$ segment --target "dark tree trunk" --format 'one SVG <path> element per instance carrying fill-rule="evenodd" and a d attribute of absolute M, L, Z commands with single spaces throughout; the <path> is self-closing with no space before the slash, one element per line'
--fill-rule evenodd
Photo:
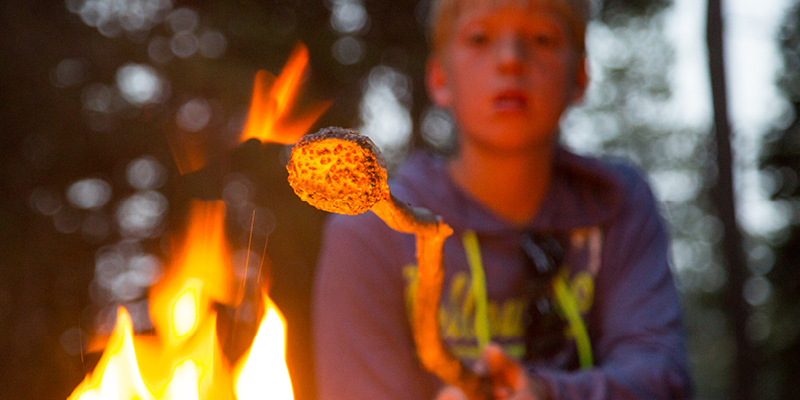
<path fill-rule="evenodd" d="M 707 40 L 709 60 L 709 67 L 713 100 L 715 140 L 718 175 L 713 197 L 718 215 L 724 225 L 723 254 L 728 266 L 728 280 L 725 294 L 726 308 L 733 330 L 737 346 L 731 389 L 731 398 L 743 400 L 755 398 L 755 374 L 756 368 L 753 350 L 745 335 L 745 326 L 749 311 L 742 295 L 743 284 L 747 276 L 746 260 L 742 245 L 742 236 L 737 224 L 734 197 L 732 170 L 731 132 L 728 115 L 725 71 L 724 67 L 723 24 L 721 12 L 721 0 L 708 0 Z"/>

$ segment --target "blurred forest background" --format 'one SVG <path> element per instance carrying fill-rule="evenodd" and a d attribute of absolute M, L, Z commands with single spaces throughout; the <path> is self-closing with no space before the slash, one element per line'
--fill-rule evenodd
<path fill-rule="evenodd" d="M 447 114 L 429 106 L 424 89 L 426 0 L 324 0 L 220 1 L 200 0 L 33 0 L 3 2 L 0 6 L 0 325 L 0 398 L 64 399 L 91 369 L 98 356 L 84 353 L 88 336 L 108 334 L 118 303 L 130 309 L 137 332 L 148 332 L 147 288 L 157 281 L 169 259 L 168 236 L 183 227 L 189 198 L 224 199 L 234 266 L 241 275 L 248 250 L 251 216 L 256 215 L 250 258 L 260 263 L 265 241 L 272 297 L 288 317 L 290 366 L 297 400 L 315 399 L 308 319 L 311 281 L 323 214 L 297 200 L 285 180 L 286 147 L 235 142 L 246 119 L 255 72 L 263 68 L 277 75 L 298 41 L 309 47 L 310 65 L 303 92 L 304 101 L 332 100 L 332 105 L 310 131 L 330 125 L 357 128 L 372 137 L 395 166 L 412 147 L 452 147 L 452 125 Z M 665 34 L 665 16 L 674 6 L 670 0 L 606 0 L 597 4 L 587 40 L 593 81 L 584 104 L 563 120 L 563 142 L 578 152 L 626 158 L 647 171 L 672 232 L 674 268 L 683 300 L 691 366 L 698 398 L 800 399 L 800 121 L 800 11 L 790 6 L 773 39 L 779 43 L 783 66 L 774 81 L 786 104 L 755 144 L 733 135 L 737 201 L 761 192 L 770 212 L 754 217 L 759 223 L 742 223 L 744 269 L 732 275 L 723 246 L 725 230 L 714 199 L 719 173 L 712 125 L 683 124 L 665 111 L 673 97 L 674 49 Z M 199 173 L 180 175 L 171 151 L 176 142 L 205 150 L 212 162 Z"/>

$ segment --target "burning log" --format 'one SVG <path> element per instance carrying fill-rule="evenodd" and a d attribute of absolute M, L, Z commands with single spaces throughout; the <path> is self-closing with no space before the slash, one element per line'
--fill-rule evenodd
<path fill-rule="evenodd" d="M 444 275 L 442 259 L 442 247 L 445 239 L 453 233 L 452 228 L 427 209 L 412 207 L 393 196 L 389 190 L 384 160 L 379 149 L 366 137 L 353 130 L 330 127 L 303 138 L 293 149 L 287 167 L 290 185 L 301 199 L 322 210 L 341 214 L 354 215 L 371 210 L 391 228 L 401 232 L 415 234 L 419 280 L 413 316 L 413 332 L 418 355 L 424 367 L 439 376 L 444 382 L 461 388 L 470 400 L 487 399 L 490 393 L 484 379 L 465 366 L 445 346 L 438 327 L 438 307 Z"/>

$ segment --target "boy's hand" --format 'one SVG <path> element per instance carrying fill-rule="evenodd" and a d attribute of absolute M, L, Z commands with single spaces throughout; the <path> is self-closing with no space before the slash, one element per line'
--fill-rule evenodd
<path fill-rule="evenodd" d="M 488 377 L 492 390 L 494 400 L 549 400 L 550 396 L 546 384 L 537 377 L 527 374 L 525 370 L 517 361 L 506 355 L 498 345 L 489 344 L 483 351 L 474 368 L 478 375 Z M 456 387 L 449 386 L 442 389 L 437 396 L 435 400 L 467 400 L 466 396 Z"/>

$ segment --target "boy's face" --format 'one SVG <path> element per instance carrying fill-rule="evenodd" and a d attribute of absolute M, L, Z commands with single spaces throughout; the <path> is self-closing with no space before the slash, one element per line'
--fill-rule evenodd
<path fill-rule="evenodd" d="M 563 18 L 540 5 L 520 6 L 513 3 L 500 6 L 486 5 L 462 12 L 455 22 L 453 31 L 440 52 L 430 59 L 427 72 L 427 85 L 431 96 L 436 105 L 451 109 L 460 128 L 462 145 L 479 145 L 503 151 L 521 151 L 553 142 L 561 115 L 568 106 L 580 99 L 587 84 L 584 59 L 574 48 Z"/>

